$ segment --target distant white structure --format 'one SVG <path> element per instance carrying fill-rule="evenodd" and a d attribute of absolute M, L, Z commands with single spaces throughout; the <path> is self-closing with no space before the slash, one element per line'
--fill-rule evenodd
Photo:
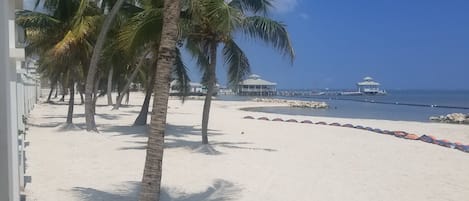
<path fill-rule="evenodd" d="M 379 87 L 380 85 L 381 84 L 373 80 L 373 78 L 367 76 L 367 77 L 364 78 L 362 82 L 358 82 L 357 85 L 358 92 L 364 94 L 386 94 L 386 93 L 383 89 L 382 91 Z"/>
<path fill-rule="evenodd" d="M 207 87 L 206 87 L 200 83 L 192 82 L 190 82 L 189 85 L 190 89 L 189 90 L 189 94 L 187 95 L 203 95 L 207 94 Z M 182 92 L 180 91 L 181 87 L 177 80 L 173 80 L 170 84 L 170 94 L 175 95 L 179 94 Z M 215 90 L 215 95 L 218 91 L 219 85 L 217 84 L 216 83 Z"/>
<path fill-rule="evenodd" d="M 237 93 L 238 91 L 238 95 L 247 96 L 272 96 L 276 95 L 277 92 L 276 87 L 277 84 L 273 82 L 268 81 L 261 79 L 259 75 L 253 74 L 249 76 L 248 77 L 248 78 L 244 80 L 239 83 Z"/>

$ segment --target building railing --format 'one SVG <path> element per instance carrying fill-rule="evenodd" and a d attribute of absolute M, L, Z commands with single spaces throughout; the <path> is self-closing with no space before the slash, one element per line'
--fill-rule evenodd
<path fill-rule="evenodd" d="M 247 89 L 241 88 L 240 91 L 243 92 L 274 92 L 277 90 L 275 89 Z"/>

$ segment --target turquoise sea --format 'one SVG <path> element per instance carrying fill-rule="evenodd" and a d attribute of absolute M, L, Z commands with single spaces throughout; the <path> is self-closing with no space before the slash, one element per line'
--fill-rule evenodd
<path fill-rule="evenodd" d="M 339 96 L 335 95 L 327 96 L 295 97 L 273 97 L 286 99 L 316 101 L 325 101 L 330 107 L 326 109 L 293 108 L 289 107 L 272 107 L 248 108 L 249 111 L 255 111 L 284 114 L 317 116 L 350 118 L 373 119 L 396 120 L 413 121 L 428 122 L 429 116 L 434 116 L 445 115 L 451 113 L 460 113 L 469 114 L 469 91 L 455 91 L 433 90 L 389 90 L 387 95 L 379 96 Z M 245 97 L 222 97 L 222 99 L 245 99 Z"/>

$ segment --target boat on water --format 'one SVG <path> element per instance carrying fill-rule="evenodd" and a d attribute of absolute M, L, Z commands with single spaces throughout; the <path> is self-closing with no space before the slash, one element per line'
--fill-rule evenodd
<path fill-rule="evenodd" d="M 379 88 L 380 85 L 381 84 L 375 81 L 370 77 L 368 76 L 364 78 L 362 82 L 358 82 L 357 85 L 357 91 L 341 92 L 340 91 L 339 95 L 349 95 L 347 96 L 354 95 L 386 95 L 386 91 Z"/>

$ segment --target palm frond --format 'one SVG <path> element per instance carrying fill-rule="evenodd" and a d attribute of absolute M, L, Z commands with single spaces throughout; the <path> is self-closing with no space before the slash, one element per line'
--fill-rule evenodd
<path fill-rule="evenodd" d="M 253 38 L 259 39 L 272 46 L 286 56 L 290 57 L 291 62 L 293 62 L 295 55 L 289 36 L 284 24 L 268 18 L 259 16 L 254 16 L 250 17 L 244 18 L 243 25 L 240 27 L 245 34 Z"/>
<path fill-rule="evenodd" d="M 66 56 L 69 52 L 73 50 L 73 48 L 77 43 L 77 39 L 73 32 L 72 31 L 68 31 L 66 35 L 63 37 L 61 41 L 60 41 L 51 49 L 53 57 L 58 58 Z"/>
<path fill-rule="evenodd" d="M 98 33 L 98 32 L 97 28 L 100 27 L 103 19 L 101 16 L 83 16 L 76 20 L 76 22 L 72 28 L 72 30 L 78 41 L 79 40 L 84 40 L 87 38 L 95 38 Z"/>
<path fill-rule="evenodd" d="M 21 26 L 27 29 L 42 30 L 50 29 L 60 27 L 61 23 L 61 21 L 57 19 L 52 16 L 42 13 L 27 10 L 16 11 L 16 23 Z"/>
<path fill-rule="evenodd" d="M 232 33 L 235 28 L 241 24 L 242 18 L 244 16 L 240 11 L 240 10 L 233 7 L 229 5 L 223 0 L 207 0 L 202 2 L 204 15 L 202 20 L 208 19 L 208 22 L 205 22 L 205 26 L 210 26 L 212 31 L 221 35 L 228 36 Z"/>
<path fill-rule="evenodd" d="M 228 82 L 231 87 L 236 87 L 241 80 L 247 75 L 251 72 L 249 61 L 247 57 L 238 45 L 232 40 L 228 40 L 230 41 L 225 42 L 222 52 L 225 64 L 228 68 Z"/>
<path fill-rule="evenodd" d="M 162 9 L 158 8 L 153 9 L 149 9 L 142 12 L 131 18 L 127 24 L 123 27 L 121 32 L 119 33 L 118 40 L 121 48 L 125 50 L 133 50 L 138 48 L 149 42 L 159 41 L 160 36 L 162 27 Z"/>
<path fill-rule="evenodd" d="M 262 14 L 267 14 L 269 10 L 273 8 L 272 2 L 274 2 L 271 0 L 233 0 L 228 4 L 231 6 L 243 11 L 244 12 L 249 11 L 247 12 L 252 12 L 255 14 L 259 13 Z"/>
<path fill-rule="evenodd" d="M 209 45 L 208 41 L 202 40 L 198 40 L 195 38 L 188 38 L 187 40 L 186 38 L 185 46 L 188 51 L 189 54 L 196 60 L 197 66 L 198 67 L 199 67 L 200 72 L 204 72 L 208 67 L 210 62 L 209 55 Z"/>
<path fill-rule="evenodd" d="M 188 72 L 186 65 L 183 63 L 181 55 L 179 48 L 176 48 L 176 52 L 175 65 L 174 64 L 172 75 L 173 73 L 173 77 L 177 82 L 177 86 L 180 88 L 178 89 L 181 93 L 182 99 L 184 101 L 186 96 L 189 94 L 190 90 L 190 80 L 187 70 Z"/>

